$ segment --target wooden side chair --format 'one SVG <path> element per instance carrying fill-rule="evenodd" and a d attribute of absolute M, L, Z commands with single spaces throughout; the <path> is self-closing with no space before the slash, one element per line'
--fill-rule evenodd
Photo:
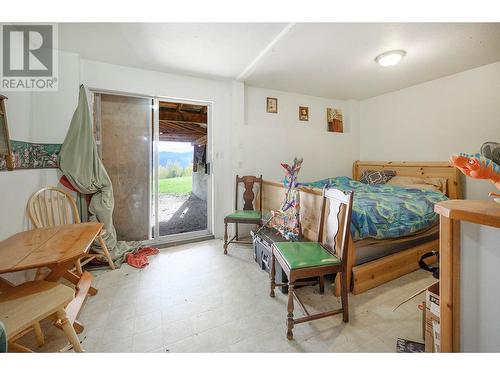
<path fill-rule="evenodd" d="M 65 307 L 74 299 L 74 290 L 67 286 L 58 283 L 42 281 L 31 281 L 12 288 L 0 294 L 0 321 L 2 321 L 5 327 L 9 351 L 24 352 L 32 352 L 31 350 L 17 343 L 18 339 L 34 328 L 37 341 L 39 346 L 43 345 L 44 341 L 43 334 L 39 329 L 40 325 L 40 321 L 55 314 L 59 323 L 67 337 L 75 352 L 84 352 L 77 335 L 65 312 Z"/>
<path fill-rule="evenodd" d="M 255 224 L 260 225 L 262 217 L 262 174 L 260 177 L 252 176 L 241 176 L 236 175 L 235 213 L 228 215 L 224 218 L 225 229 L 224 238 L 224 254 L 227 254 L 228 245 L 232 243 L 240 243 L 251 244 L 252 242 L 239 239 L 238 228 L 238 224 Z M 239 188 L 240 183 L 243 183 L 245 190 L 243 194 L 244 205 L 242 210 L 238 210 Z M 259 210 L 256 210 L 255 204 L 255 194 L 253 190 L 256 183 L 259 184 Z M 228 241 L 228 223 L 235 223 L 235 234 L 232 239 Z"/>
<path fill-rule="evenodd" d="M 319 225 L 318 242 L 274 242 L 271 260 L 271 286 L 270 297 L 276 296 L 274 290 L 276 286 L 288 286 L 288 294 L 287 339 L 293 339 L 293 325 L 342 313 L 344 323 L 349 321 L 348 304 L 347 265 L 353 196 L 354 192 L 345 192 L 332 188 L 325 187 L 323 191 L 323 199 Z M 321 280 L 323 276 L 340 272 L 341 300 L 342 308 L 334 310 L 310 315 L 306 308 L 294 291 L 294 286 L 304 284 L 296 280 L 317 277 Z M 288 278 L 288 283 L 275 283 L 276 261 L 278 262 Z M 293 315 L 294 307 L 294 296 L 304 312 L 306 317 L 294 319 Z M 323 286 L 320 281 L 320 292 Z M 325 223 L 327 230 L 325 234 Z"/>
<path fill-rule="evenodd" d="M 76 203 L 70 193 L 55 187 L 47 187 L 41 189 L 33 194 L 29 199 L 27 209 L 29 217 L 34 228 L 41 228 L 67 224 L 80 223 L 80 219 Z M 77 274 L 82 275 L 83 271 L 82 267 L 89 262 L 97 257 L 97 253 L 90 253 L 75 263 Z M 102 249 L 105 257 L 111 269 L 116 269 L 102 236 L 104 229 L 97 238 Z M 37 279 L 40 274 L 40 269 L 37 272 Z"/>

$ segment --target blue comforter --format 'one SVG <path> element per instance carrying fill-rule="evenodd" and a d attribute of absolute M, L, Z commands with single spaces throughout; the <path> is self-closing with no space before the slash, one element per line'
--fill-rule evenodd
<path fill-rule="evenodd" d="M 445 195 L 439 192 L 417 189 L 404 188 L 392 185 L 370 185 L 345 177 L 335 177 L 307 183 L 300 183 L 301 186 L 323 188 L 326 184 L 344 191 L 350 190 L 354 192 L 351 232 L 354 240 L 358 240 L 366 238 L 385 239 L 401 237 L 415 233 L 431 226 L 438 221 L 438 216 L 434 211 L 434 204 L 447 199 Z"/>

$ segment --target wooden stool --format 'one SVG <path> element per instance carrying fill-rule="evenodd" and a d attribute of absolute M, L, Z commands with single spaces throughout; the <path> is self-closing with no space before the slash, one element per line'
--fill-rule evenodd
<path fill-rule="evenodd" d="M 65 312 L 65 307 L 74 299 L 74 292 L 71 288 L 58 283 L 42 281 L 31 281 L 15 287 L 0 294 L 0 319 L 5 326 L 10 350 L 21 352 L 32 352 L 31 350 L 15 342 L 18 339 L 33 329 L 39 346 L 43 345 L 44 341 L 43 333 L 40 328 L 40 321 L 55 314 L 75 352 L 84 352 L 76 333 Z"/>

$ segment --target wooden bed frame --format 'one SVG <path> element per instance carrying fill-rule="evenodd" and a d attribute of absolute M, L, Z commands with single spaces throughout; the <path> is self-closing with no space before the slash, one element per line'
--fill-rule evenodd
<path fill-rule="evenodd" d="M 439 249 L 439 240 L 435 239 L 381 258 L 356 266 L 355 262 L 356 256 L 356 242 L 350 239 L 349 246 L 348 268 L 350 271 L 347 276 L 353 294 L 358 294 L 418 269 L 418 261 L 423 254 L 429 251 Z M 425 177 L 440 177 L 447 179 L 447 196 L 451 199 L 460 199 L 462 195 L 462 186 L 461 173 L 447 162 L 438 162 L 370 161 L 354 161 L 353 166 L 353 178 L 358 180 L 364 170 L 395 170 L 398 176 Z M 321 189 L 303 187 L 300 189 L 301 219 L 302 233 L 305 238 L 315 241 L 317 238 L 317 234 L 322 196 Z M 262 194 L 262 208 L 264 212 L 278 209 L 283 198 L 283 187 L 282 183 L 264 180 Z M 386 241 L 395 241 L 393 239 L 376 241 L 380 243 Z M 340 289 L 336 287 L 337 295 L 339 295 Z M 410 235 L 404 239 L 411 239 Z"/>

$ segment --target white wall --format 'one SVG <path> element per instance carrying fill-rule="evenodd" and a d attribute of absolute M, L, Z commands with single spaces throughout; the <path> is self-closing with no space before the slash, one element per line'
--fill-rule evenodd
<path fill-rule="evenodd" d="M 245 90 L 245 116 L 244 123 L 235 127 L 235 163 L 237 174 L 263 174 L 264 179 L 281 180 L 285 172 L 279 162 L 290 161 L 296 156 L 305 158 L 298 181 L 312 181 L 328 177 L 340 175 L 351 176 L 352 162 L 359 158 L 359 127 L 357 102 L 346 101 L 302 95 L 247 86 Z M 326 107 L 341 108 L 344 116 L 344 133 L 333 133 L 327 131 Z M 278 98 L 278 114 L 266 113 L 266 100 L 267 96 Z M 309 121 L 299 121 L 298 116 L 298 106 L 309 106 Z"/>
<path fill-rule="evenodd" d="M 92 88 L 147 95 L 185 99 L 210 101 L 212 106 L 210 135 L 212 139 L 213 171 L 215 186 L 213 197 L 216 209 L 214 221 L 216 235 L 221 237 L 223 217 L 231 210 L 230 197 L 232 190 L 233 177 L 231 162 L 231 120 L 233 116 L 231 109 L 232 86 L 230 81 L 215 81 L 130 68 L 79 59 L 77 54 L 59 52 L 59 88 L 58 92 L 42 93 L 3 93 L 9 97 L 7 107 L 11 135 L 12 139 L 35 142 L 54 143 L 62 143 L 64 139 L 77 103 L 80 82 Z M 0 239 L 22 230 L 29 229 L 25 213 L 26 202 L 31 193 L 44 186 L 57 184 L 58 176 L 57 170 L 21 170 L 0 173 L 0 191 L 3 198 L 0 203 Z"/>
<path fill-rule="evenodd" d="M 450 155 L 459 152 L 476 153 L 484 141 L 500 141 L 500 62 L 492 64 L 366 100 L 360 102 L 361 160 L 447 160 Z M 500 282 L 500 230 L 466 223 L 462 227 L 462 351 L 500 351 L 500 326 L 497 321 L 500 314 L 500 300 L 497 295 Z M 466 178 L 465 197 L 469 199 L 487 199 L 487 192 L 495 190 L 493 185 L 488 182 Z"/>
<path fill-rule="evenodd" d="M 487 140 L 500 140 L 500 62 L 492 64 L 422 84 L 369 99 L 360 102 L 361 142 L 361 159 L 366 160 L 374 159 L 381 160 L 447 160 L 451 154 L 459 152 L 478 152 L 482 143 Z"/>
<path fill-rule="evenodd" d="M 66 134 L 74 110 L 77 104 L 79 79 L 79 60 L 78 55 L 60 51 L 59 56 L 59 90 L 55 92 L 0 92 L 8 98 L 6 105 L 10 135 L 12 139 L 29 142 L 52 143 L 62 143 Z M 7 172 L 0 172 L 0 239 L 3 239 L 19 231 L 28 229 L 28 221 L 25 213 L 27 200 L 33 192 L 43 187 L 57 185 L 58 179 L 58 173 L 56 169 L 38 169 L 36 170 L 18 170 Z"/>
<path fill-rule="evenodd" d="M 230 195 L 233 178 L 231 167 L 231 154 L 230 131 L 232 114 L 231 109 L 231 99 L 232 87 L 230 81 L 220 81 L 196 78 L 137 69 L 85 60 L 81 60 L 81 81 L 89 88 L 108 90 L 163 97 L 207 101 L 212 102 L 212 111 L 209 131 L 212 142 L 212 148 L 211 153 L 213 161 L 213 174 L 214 182 L 213 205 L 217 208 L 214 213 L 214 235 L 221 237 L 223 228 L 223 218 L 231 209 L 229 195 Z"/>
<path fill-rule="evenodd" d="M 262 174 L 269 179 L 282 179 L 283 171 L 278 163 L 291 160 L 295 155 L 304 157 L 301 180 L 313 180 L 342 174 L 350 176 L 352 161 L 359 157 L 359 129 L 356 103 L 248 87 L 239 82 L 209 80 L 136 69 L 80 59 L 76 54 L 60 52 L 59 91 L 52 93 L 10 93 L 8 107 L 12 138 L 31 142 L 62 143 L 77 103 L 78 87 L 81 82 L 90 88 L 155 96 L 208 101 L 212 102 L 211 127 L 214 187 L 215 235 L 222 236 L 222 218 L 232 210 L 235 174 Z M 25 204 L 30 194 L 41 187 L 57 183 L 57 170 L 29 170 L 25 171 L 4 172 L 0 174 L 0 187 L 2 195 L 15 198 L 3 201 L 0 213 L 0 239 L 28 227 L 25 212 Z M 330 133 L 326 131 L 326 107 L 342 108 L 346 125 L 344 134 Z M 265 113 L 266 96 L 279 97 L 279 114 Z M 298 121 L 298 105 L 310 106 L 310 122 Z"/>

